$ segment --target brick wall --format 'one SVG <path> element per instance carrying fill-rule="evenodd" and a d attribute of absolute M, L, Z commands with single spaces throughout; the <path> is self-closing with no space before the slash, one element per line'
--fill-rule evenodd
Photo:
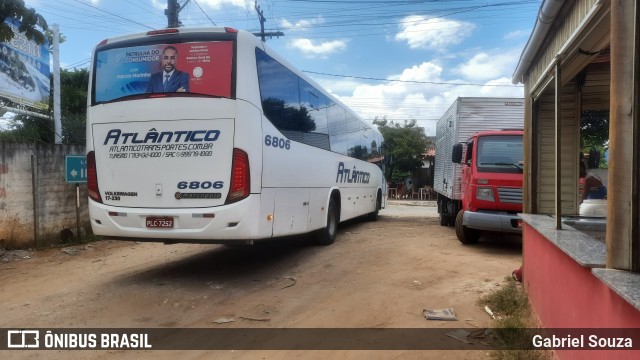
<path fill-rule="evenodd" d="M 0 141 L 0 248 L 25 248 L 61 242 L 61 230 L 68 229 L 76 234 L 76 185 L 65 182 L 65 155 L 85 155 L 84 146 L 49 145 Z M 89 227 L 86 184 L 80 184 L 80 219 L 81 233 Z"/>

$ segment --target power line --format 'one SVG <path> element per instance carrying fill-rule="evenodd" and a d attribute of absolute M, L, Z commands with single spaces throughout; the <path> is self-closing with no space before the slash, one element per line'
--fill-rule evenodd
<path fill-rule="evenodd" d="M 72 63 L 63 67 L 65 69 L 67 69 L 79 67 L 84 65 L 90 63 L 91 59 L 92 58 L 86 58 L 86 59 L 78 61 L 74 63 Z"/>
<path fill-rule="evenodd" d="M 343 75 L 324 73 L 305 70 L 302 70 L 303 72 L 311 74 L 330 76 L 334 77 L 351 78 L 368 80 L 383 81 L 392 82 L 409 83 L 424 84 L 447 85 L 453 85 L 476 86 L 482 86 L 503 87 L 520 88 L 524 85 L 498 84 L 484 84 L 470 83 L 448 82 L 440 82 L 422 81 L 406 80 L 384 79 L 380 78 L 366 77 L 351 75 Z"/>
<path fill-rule="evenodd" d="M 79 0 L 74 0 L 74 1 L 102 12 L 106 13 L 110 15 L 135 24 L 154 30 L 154 28 L 149 26 L 130 19 L 125 18 L 121 16 L 105 10 L 99 8 L 90 4 L 85 3 Z"/>
<path fill-rule="evenodd" d="M 207 18 L 208 19 L 209 19 L 214 26 L 217 26 L 215 22 L 209 17 L 200 5 L 196 0 L 193 0 L 193 1 L 198 7 Z"/>

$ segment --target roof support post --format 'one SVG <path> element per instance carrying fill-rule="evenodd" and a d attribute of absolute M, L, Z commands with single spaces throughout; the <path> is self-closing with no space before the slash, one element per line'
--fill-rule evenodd
<path fill-rule="evenodd" d="M 635 1 L 611 1 L 611 69 L 609 162 L 608 175 L 609 180 L 608 205 L 608 221 L 606 233 L 607 255 L 607 268 L 640 271 L 640 257 L 638 253 L 640 229 L 640 156 L 638 106 L 639 57 L 637 44 L 640 40 L 638 26 L 638 8 Z"/>
<path fill-rule="evenodd" d="M 561 183 L 562 175 L 561 165 L 562 153 L 561 144 L 562 140 L 561 127 L 561 62 L 561 57 L 559 54 L 556 58 L 555 73 L 555 152 L 555 207 L 556 229 L 562 229 L 562 201 L 561 203 L 562 197 L 561 195 L 562 191 Z"/>

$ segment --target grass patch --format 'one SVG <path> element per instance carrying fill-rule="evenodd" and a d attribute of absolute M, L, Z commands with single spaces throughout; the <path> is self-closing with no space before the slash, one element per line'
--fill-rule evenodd
<path fill-rule="evenodd" d="M 551 359 L 549 351 L 539 350 L 522 350 L 532 348 L 530 329 L 535 329 L 537 325 L 530 308 L 527 296 L 522 287 L 512 277 L 506 277 L 502 286 L 498 289 L 479 299 L 479 305 L 489 307 L 496 317 L 494 325 L 495 345 L 496 350 L 489 353 L 493 359 L 506 360 L 528 360 Z"/>

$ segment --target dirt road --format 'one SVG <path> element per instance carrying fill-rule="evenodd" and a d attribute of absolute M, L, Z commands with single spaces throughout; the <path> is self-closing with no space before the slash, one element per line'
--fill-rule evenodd
<path fill-rule="evenodd" d="M 489 328 L 491 320 L 476 302 L 479 297 L 497 287 L 521 262 L 521 243 L 519 238 L 498 236 L 483 238 L 477 245 L 463 246 L 457 241 L 454 229 L 440 226 L 434 208 L 401 205 L 396 203 L 383 210 L 377 222 L 353 222 L 341 226 L 336 243 L 327 247 L 318 247 L 299 237 L 251 247 L 182 244 L 176 245 L 106 241 L 75 247 L 34 252 L 29 258 L 0 264 L 0 328 L 262 328 Z M 194 358 L 251 359 L 328 358 L 351 359 L 391 358 L 396 359 L 481 359 L 488 358 L 485 351 L 223 351 L 151 352 L 111 351 L 73 351 L 72 357 L 107 359 L 174 358 Z M 427 321 L 422 314 L 423 309 L 450 308 L 455 310 L 458 321 Z M 11 351 L 8 358 L 69 358 L 69 354 L 62 351 Z"/>

